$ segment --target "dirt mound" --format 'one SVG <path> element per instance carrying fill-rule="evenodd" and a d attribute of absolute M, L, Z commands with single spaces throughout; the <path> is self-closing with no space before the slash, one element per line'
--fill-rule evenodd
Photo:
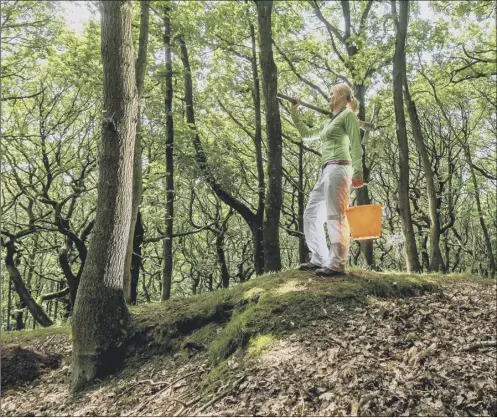
<path fill-rule="evenodd" d="M 45 371 L 57 369 L 60 364 L 61 356 L 56 354 L 45 354 L 24 348 L 19 345 L 11 344 L 2 346 L 1 353 L 1 383 L 3 389 L 14 387 L 21 383 L 30 382 L 40 377 Z"/>
<path fill-rule="evenodd" d="M 409 278 L 399 274 L 382 274 L 355 271 L 343 280 L 322 280 L 304 272 L 288 271 L 256 279 L 241 286 L 195 297 L 133 308 L 133 314 L 144 331 L 140 336 L 148 345 L 130 355 L 125 368 L 92 386 L 75 398 L 70 396 L 69 388 L 71 341 L 66 335 L 45 335 L 27 340 L 28 332 L 18 336 L 29 343 L 23 347 L 38 353 L 62 353 L 61 367 L 2 393 L 1 408 L 3 416 L 318 416 L 497 416 L 497 354 L 495 325 L 497 318 L 497 282 L 470 278 L 429 275 Z"/>

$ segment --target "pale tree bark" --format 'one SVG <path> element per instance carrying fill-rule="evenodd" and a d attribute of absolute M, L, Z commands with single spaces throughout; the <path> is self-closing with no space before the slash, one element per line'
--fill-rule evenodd
<path fill-rule="evenodd" d="M 132 13 L 130 1 L 107 1 L 101 3 L 101 45 L 103 68 L 104 117 L 101 140 L 101 153 L 99 165 L 98 195 L 95 225 L 90 241 L 89 249 L 76 299 L 72 324 L 73 348 L 71 387 L 73 391 L 79 390 L 96 378 L 104 376 L 119 366 L 124 354 L 120 348 L 129 328 L 129 314 L 124 300 L 123 281 L 124 264 L 131 220 L 133 157 L 138 109 L 132 36 Z"/>
<path fill-rule="evenodd" d="M 411 97 L 406 75 L 404 75 L 404 89 L 406 106 L 408 110 L 412 130 L 415 140 L 418 152 L 421 157 L 425 177 L 429 206 L 430 228 L 430 250 L 429 271 L 439 271 L 444 270 L 444 264 L 440 247 L 440 242 L 441 228 L 438 207 L 437 195 L 435 187 L 435 180 L 430 158 L 426 147 L 418 117 L 415 104 Z"/>
<path fill-rule="evenodd" d="M 133 169 L 132 204 L 130 230 L 126 254 L 124 273 L 124 285 L 125 299 L 128 304 L 136 304 L 137 275 L 132 273 L 140 270 L 133 263 L 134 253 L 134 249 L 142 246 L 138 239 L 144 235 L 136 234 L 138 218 L 139 206 L 142 200 L 143 185 L 142 176 L 141 126 L 141 116 L 142 110 L 139 104 L 134 152 Z M 140 5 L 141 14 L 140 21 L 140 29 L 138 55 L 136 62 L 136 81 L 138 100 L 140 100 L 143 90 L 144 79 L 147 65 L 147 58 L 149 23 L 149 12 L 150 0 L 141 0 Z M 141 225 L 138 225 L 138 231 L 139 229 Z"/>
<path fill-rule="evenodd" d="M 282 202 L 282 137 L 281 124 L 277 94 L 277 69 L 274 61 L 272 47 L 272 39 L 271 18 L 273 1 L 256 1 L 259 27 L 260 61 L 261 65 L 266 114 L 266 127 L 268 151 L 267 155 L 268 161 L 268 174 L 263 233 L 264 247 L 265 272 L 281 270 L 281 259 L 279 243 L 279 225 Z"/>
<path fill-rule="evenodd" d="M 168 1 L 164 8 L 164 36 L 165 58 L 165 68 L 166 72 L 165 76 L 166 88 L 165 104 L 166 126 L 166 207 L 165 223 L 166 228 L 163 246 L 164 251 L 164 255 L 162 296 L 162 300 L 168 300 L 171 295 L 172 276 L 173 266 L 173 227 L 174 205 L 174 160 L 173 156 L 174 144 L 173 116 L 172 111 L 173 89 L 173 81 L 171 51 L 171 23 L 170 18 L 171 6 Z"/>
<path fill-rule="evenodd" d="M 399 209 L 405 243 L 406 266 L 408 272 L 420 272 L 421 268 L 419 261 L 416 242 L 411 213 L 409 194 L 409 172 L 408 143 L 406 125 L 403 102 L 403 93 L 402 88 L 405 77 L 406 70 L 405 55 L 405 47 L 408 23 L 409 5 L 409 1 L 405 1 L 400 2 L 400 9 L 398 18 L 397 20 L 396 0 L 391 1 L 392 12 L 395 17 L 396 33 L 396 39 L 395 52 L 393 66 L 393 87 L 397 137 L 399 148 L 399 180 L 398 185 Z"/>

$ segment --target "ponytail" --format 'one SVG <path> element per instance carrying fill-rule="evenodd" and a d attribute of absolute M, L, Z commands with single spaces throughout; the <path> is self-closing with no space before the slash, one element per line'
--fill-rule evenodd
<path fill-rule="evenodd" d="M 359 101 L 354 97 L 356 96 L 352 95 L 349 101 L 348 105 L 351 111 L 357 115 L 358 115 L 359 111 Z"/>

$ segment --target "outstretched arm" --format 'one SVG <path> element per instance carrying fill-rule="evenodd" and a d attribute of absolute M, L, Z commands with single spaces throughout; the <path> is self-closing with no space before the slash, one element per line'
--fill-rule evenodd
<path fill-rule="evenodd" d="M 298 112 L 298 105 L 296 106 L 291 106 L 291 114 L 292 120 L 301 136 L 303 139 L 315 137 L 319 135 L 323 128 L 324 123 L 323 123 L 316 127 L 311 129 L 304 124 Z"/>

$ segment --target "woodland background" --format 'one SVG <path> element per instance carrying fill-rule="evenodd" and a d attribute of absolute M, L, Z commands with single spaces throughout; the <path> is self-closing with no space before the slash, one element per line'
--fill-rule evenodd
<path fill-rule="evenodd" d="M 373 107 L 377 126 L 366 145 L 364 163 L 367 188 L 352 192 L 352 204 L 377 203 L 384 205 L 383 235 L 377 241 L 351 247 L 350 265 L 383 270 L 461 272 L 494 276 L 497 249 L 496 80 L 495 1 L 445 1 L 411 2 L 406 47 L 407 85 L 416 109 L 424 146 L 420 146 L 406 109 L 409 187 L 399 188 L 399 146 L 397 141 L 392 70 L 396 37 L 395 21 L 390 1 L 276 1 L 272 13 L 273 52 L 278 71 L 278 91 L 327 109 L 329 87 L 342 81 L 351 84 L 361 102 L 360 119 L 371 119 Z M 265 271 L 260 245 L 267 178 L 267 139 L 258 50 L 257 13 L 252 1 L 150 1 L 147 60 L 140 100 L 141 196 L 133 243 L 133 253 L 128 274 L 132 284 L 128 302 L 137 304 L 205 292 L 235 285 Z M 65 17 L 69 2 L 2 1 L 1 32 L 2 135 L 1 139 L 2 330 L 13 330 L 65 322 L 70 315 L 94 222 L 102 114 L 102 72 L 99 17 L 96 5 L 89 1 L 78 5 L 93 12 L 81 31 L 75 30 Z M 279 236 L 282 269 L 293 267 L 308 257 L 302 233 L 302 217 L 306 201 L 319 173 L 319 141 L 302 141 L 291 122 L 286 102 L 280 107 L 282 128 L 282 203 Z M 406 251 L 399 205 L 399 190 L 408 190 L 415 247 Z M 191 95 L 198 137 L 194 138 L 188 123 L 188 74 L 191 74 Z M 140 41 L 140 4 L 133 2 L 135 52 Z M 317 124 L 324 117 L 311 111 L 303 111 L 308 124 Z M 199 163 L 199 144 L 209 168 Z M 419 261 L 419 269 L 406 264 L 406 259 Z M 172 130 L 168 135 L 166 119 L 172 118 Z"/>

